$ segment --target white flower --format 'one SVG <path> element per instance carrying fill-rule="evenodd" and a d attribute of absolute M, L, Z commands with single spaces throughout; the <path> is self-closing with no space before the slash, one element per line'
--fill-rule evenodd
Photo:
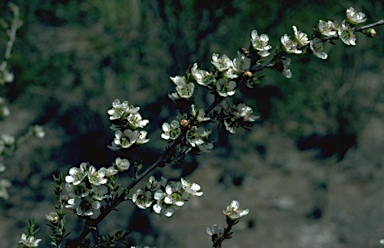
<path fill-rule="evenodd" d="M 31 236 L 27 236 L 26 234 L 22 233 L 22 235 L 19 241 L 19 243 L 23 245 L 23 246 L 30 247 L 38 247 L 39 243 L 42 240 L 40 239 L 35 238 L 37 237 Z"/>
<path fill-rule="evenodd" d="M 351 7 L 346 10 L 347 20 L 351 25 L 354 25 L 365 22 L 367 19 L 366 17 L 365 19 L 365 14 L 361 12 L 357 12 L 353 7 Z"/>
<path fill-rule="evenodd" d="M 193 76 L 197 83 L 201 85 L 206 86 L 210 85 L 216 81 L 213 75 L 205 70 L 197 69 L 198 67 L 197 63 L 194 63 L 191 69 L 192 76 Z"/>
<path fill-rule="evenodd" d="M 332 21 L 328 21 L 326 22 L 322 20 L 319 20 L 318 27 L 319 30 L 322 35 L 326 37 L 333 36 L 337 34 L 337 30 L 336 26 Z"/>
<path fill-rule="evenodd" d="M 233 61 L 233 65 L 232 67 L 235 73 L 241 73 L 245 71 L 246 69 L 250 67 L 250 59 L 248 58 L 238 51 L 237 54 L 238 54 L 238 58 L 235 58 Z"/>
<path fill-rule="evenodd" d="M 133 131 L 129 129 L 123 131 L 122 133 L 120 130 L 119 130 L 115 132 L 115 138 L 113 142 L 117 147 L 128 148 L 134 144 L 137 140 L 138 135 L 137 131 Z"/>
<path fill-rule="evenodd" d="M 237 105 L 235 115 L 236 118 L 243 118 L 243 121 L 254 122 L 258 117 L 252 115 L 253 111 L 251 107 L 247 106 L 243 103 L 241 103 Z"/>
<path fill-rule="evenodd" d="M 119 99 L 115 99 L 112 104 L 113 108 L 107 111 L 110 116 L 110 120 L 114 120 L 119 119 L 124 115 L 133 114 L 138 112 L 140 108 L 138 107 L 130 106 L 128 103 L 128 101 L 125 101 L 122 103 L 121 104 Z"/>
<path fill-rule="evenodd" d="M 218 70 L 222 72 L 227 70 L 231 68 L 233 64 L 233 62 L 229 59 L 227 55 L 223 54 L 222 57 L 219 57 L 219 55 L 214 53 L 213 53 L 212 57 L 212 61 L 211 62 Z"/>
<path fill-rule="evenodd" d="M 231 96 L 235 94 L 236 82 L 234 81 L 228 81 L 228 80 L 224 78 L 220 78 L 222 79 L 219 79 L 216 85 L 217 91 L 219 95 L 224 97 Z"/>
<path fill-rule="evenodd" d="M 118 158 L 115 159 L 115 164 L 114 164 L 116 167 L 120 172 L 128 170 L 130 166 L 130 162 L 126 159 L 122 159 L 118 157 Z"/>
<path fill-rule="evenodd" d="M 186 192 L 191 195 L 195 196 L 199 196 L 203 195 L 203 192 L 199 192 L 200 188 L 201 189 L 200 185 L 196 184 L 197 183 L 192 183 L 188 181 L 181 178 L 182 187 L 185 191 Z"/>
<path fill-rule="evenodd" d="M 104 184 L 108 182 L 108 180 L 109 179 L 105 178 L 106 168 L 103 167 L 98 170 L 93 166 L 90 166 L 88 173 L 88 179 L 90 184 L 97 186 Z"/>
<path fill-rule="evenodd" d="M 186 80 L 184 76 L 176 76 L 174 77 L 170 77 L 170 78 L 176 85 L 176 93 L 173 93 L 168 96 L 173 100 L 176 100 L 181 98 L 188 99 L 191 97 L 192 97 L 194 90 L 195 85 L 191 82 L 186 84 Z"/>
<path fill-rule="evenodd" d="M 158 185 L 157 180 L 153 177 L 155 176 L 150 176 L 148 179 L 146 186 L 147 189 L 152 190 L 156 189 Z M 155 198 L 156 200 L 156 197 Z"/>
<path fill-rule="evenodd" d="M 210 120 L 210 117 L 205 117 L 205 111 L 202 109 L 200 109 L 196 110 L 194 104 L 192 104 L 191 109 L 192 107 L 191 114 L 192 116 L 196 118 L 196 119 L 199 123 Z"/>
<path fill-rule="evenodd" d="M 179 182 L 172 182 L 165 187 L 165 192 L 166 194 L 164 198 L 164 202 L 167 204 L 169 204 L 179 206 L 183 206 L 184 204 L 184 200 L 182 196 L 183 196 L 181 192 L 181 183 Z"/>
<path fill-rule="evenodd" d="M 255 30 L 254 29 L 251 33 L 251 40 L 252 46 L 257 52 L 260 57 L 266 57 L 270 55 L 269 51 L 272 47 L 269 45 L 268 44 L 269 39 L 268 35 L 264 34 L 262 34 L 259 36 L 257 31 Z"/>
<path fill-rule="evenodd" d="M 130 128 L 132 128 L 134 130 L 138 128 L 142 128 L 148 124 L 149 122 L 149 120 L 143 120 L 141 115 L 138 113 L 133 113 L 135 114 L 130 114 L 127 118 Z"/>
<path fill-rule="evenodd" d="M 303 51 L 299 50 L 297 46 L 298 46 L 296 42 L 293 40 L 286 34 L 284 34 L 281 38 L 281 42 L 283 46 L 283 49 L 288 53 L 301 54 L 302 52 Z"/>
<path fill-rule="evenodd" d="M 313 51 L 314 55 L 318 57 L 318 58 L 325 59 L 328 57 L 328 54 L 324 52 L 323 51 L 323 45 L 320 39 L 316 38 L 314 38 L 310 43 L 310 49 Z"/>
<path fill-rule="evenodd" d="M 69 170 L 69 176 L 68 174 L 65 178 L 65 181 L 68 183 L 73 183 L 71 184 L 76 185 L 80 184 L 87 175 L 87 163 L 82 163 L 81 162 L 80 167 L 81 168 L 73 167 Z"/>
<path fill-rule="evenodd" d="M 143 131 L 138 132 L 137 141 L 136 139 L 136 144 L 140 145 L 143 144 L 147 143 L 150 139 L 147 139 L 147 132 L 142 130 Z"/>
<path fill-rule="evenodd" d="M 203 127 L 199 127 L 193 126 L 187 133 L 187 139 L 189 143 L 190 143 L 192 147 L 196 147 L 200 149 L 200 151 L 204 152 L 208 152 L 209 151 L 213 148 L 213 144 L 208 142 L 208 137 L 210 133 L 210 132 L 205 130 Z"/>
<path fill-rule="evenodd" d="M 240 205 L 238 201 L 234 200 L 233 200 L 229 206 L 227 206 L 227 209 L 223 211 L 224 215 L 226 215 L 229 219 L 234 220 L 238 219 L 248 214 L 249 212 L 249 210 L 247 209 L 245 210 L 239 209 Z"/>
<path fill-rule="evenodd" d="M 341 40 L 347 45 L 356 45 L 356 37 L 353 31 L 353 28 L 348 25 L 344 19 L 341 26 L 339 26 L 338 31 L 338 35 Z"/>
<path fill-rule="evenodd" d="M 134 204 L 138 207 L 142 209 L 145 209 L 151 206 L 153 202 L 151 198 L 151 192 L 147 191 L 145 191 L 142 189 L 138 189 L 132 196 L 132 200 Z"/>
<path fill-rule="evenodd" d="M 181 132 L 180 125 L 178 121 L 174 120 L 169 124 L 167 123 L 166 122 L 162 124 L 162 129 L 164 133 L 161 134 L 161 137 L 166 140 L 170 140 L 168 139 L 174 140 L 178 138 L 180 136 Z"/>
<path fill-rule="evenodd" d="M 298 30 L 296 26 L 292 26 L 294 33 L 295 37 L 295 41 L 297 42 L 299 46 L 303 46 L 308 44 L 309 42 L 307 34 L 299 30 Z"/>

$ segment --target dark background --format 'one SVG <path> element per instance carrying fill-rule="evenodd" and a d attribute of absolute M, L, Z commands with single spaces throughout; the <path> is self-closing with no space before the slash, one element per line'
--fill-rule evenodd
<path fill-rule="evenodd" d="M 49 243 L 45 215 L 53 210 L 54 200 L 51 174 L 66 173 L 69 168 L 87 160 L 96 166 L 110 166 L 117 154 L 106 148 L 114 138 L 106 112 L 116 97 L 141 107 L 142 116 L 152 122 L 146 127 L 151 140 L 142 151 L 149 161 L 160 155 L 166 144 L 160 137 L 162 123 L 174 119 L 178 113 L 166 95 L 174 91 L 174 85 L 168 76 L 183 75 L 189 65 L 198 62 L 200 68 L 211 70 L 211 56 L 213 52 L 235 58 L 237 49 L 248 46 L 252 29 L 269 35 L 271 46 L 278 47 L 282 34 L 292 35 L 292 24 L 310 34 L 320 20 L 345 20 L 345 11 L 350 5 L 365 13 L 369 24 L 383 18 L 383 1 L 338 1 L 334 0 L 312 1 L 256 1 L 246 0 L 200 1 L 196 0 L 156 1 L 123 0 L 107 1 L 98 0 L 78 1 L 33 0 L 29 1 L 13 1 L 19 6 L 24 25 L 19 30 L 9 68 L 15 75 L 15 82 L 0 88 L 0 94 L 8 99 L 11 107 L 11 116 L 0 123 L 0 132 L 19 136 L 31 123 L 45 126 L 46 136 L 43 140 L 31 140 L 22 145 L 14 156 L 6 161 L 7 170 L 4 176 L 13 182 L 9 200 L 0 200 L 0 244 L 4 247 L 14 247 L 30 218 L 35 218 L 39 224 L 43 248 Z M 339 41 L 324 48 L 330 54 L 325 61 L 312 56 L 292 56 L 292 79 L 287 79 L 275 71 L 263 71 L 266 76 L 256 88 L 231 97 L 253 107 L 260 119 L 250 131 L 240 130 L 234 135 L 216 129 L 216 125 L 211 126 L 216 147 L 212 153 L 188 158 L 182 167 L 165 168 L 154 172 L 170 178 L 185 177 L 200 184 L 205 195 L 189 202 L 171 218 L 159 221 L 147 211 L 135 210 L 131 203 L 121 204 L 119 211 L 103 221 L 101 229 L 112 232 L 129 227 L 134 232 L 130 237 L 135 244 L 162 247 L 210 247 L 209 237 L 205 232 L 205 227 L 225 223 L 222 211 L 233 199 L 239 200 L 242 207 L 250 209 L 250 214 L 241 220 L 231 240 L 224 243 L 224 247 L 357 247 L 380 247 L 379 240 L 384 237 L 383 174 L 384 123 L 383 50 L 383 27 L 377 27 L 377 36 L 372 40 L 359 33 L 356 46 L 348 47 Z M 198 107 L 206 107 L 210 99 L 202 89 L 195 93 Z M 5 0 L 0 5 L 1 17 L 8 20 L 12 17 Z M 75 235 L 81 223 L 69 217 L 69 226 Z M 1 53 L 5 48 L 6 36 L 4 32 L 0 35 Z"/>

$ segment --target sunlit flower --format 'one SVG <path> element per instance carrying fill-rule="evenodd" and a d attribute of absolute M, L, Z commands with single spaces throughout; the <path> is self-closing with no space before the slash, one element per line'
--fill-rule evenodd
<path fill-rule="evenodd" d="M 269 51 L 272 47 L 269 45 L 268 44 L 269 39 L 268 35 L 264 34 L 262 34 L 259 36 L 257 31 L 255 30 L 254 29 L 251 33 L 251 40 L 252 46 L 256 51 L 257 49 L 257 54 L 261 57 L 266 57 L 270 55 Z"/>
<path fill-rule="evenodd" d="M 164 201 L 166 204 L 170 204 L 178 206 L 183 206 L 184 204 L 184 200 L 182 196 L 181 189 L 181 183 L 179 182 L 172 182 L 165 187 L 165 192 Z"/>
<path fill-rule="evenodd" d="M 98 170 L 93 166 L 90 166 L 88 173 L 88 179 L 90 184 L 97 186 L 107 183 L 108 179 L 105 176 L 106 170 L 107 169 L 103 167 Z"/>
<path fill-rule="evenodd" d="M 291 37 L 286 34 L 284 34 L 281 38 L 281 42 L 283 46 L 284 51 L 288 53 L 301 54 L 302 52 L 302 51 L 298 49 L 298 45 L 295 41 L 291 39 Z"/>
<path fill-rule="evenodd" d="M 23 233 L 22 234 L 22 235 L 19 241 L 19 243 L 26 247 L 38 247 L 39 243 L 41 240 L 42 239 L 37 239 L 37 238 L 33 236 L 29 236 Z"/>
<path fill-rule="evenodd" d="M 236 82 L 234 81 L 230 81 L 224 78 L 220 78 L 222 79 L 219 79 L 216 85 L 217 91 L 219 95 L 224 97 L 231 96 L 235 94 Z"/>
<path fill-rule="evenodd" d="M 147 143 L 150 139 L 147 139 L 147 132 L 143 130 L 137 133 L 137 137 L 136 144 L 140 145 L 143 144 Z"/>
<path fill-rule="evenodd" d="M 252 115 L 253 111 L 251 107 L 248 106 L 243 103 L 239 103 L 236 108 L 236 112 L 234 113 L 236 118 L 241 118 L 244 120 L 242 121 L 254 122 L 258 117 Z"/>
<path fill-rule="evenodd" d="M 199 192 L 200 188 L 201 189 L 200 185 L 196 184 L 197 183 L 192 183 L 188 181 L 181 178 L 182 187 L 185 191 L 186 192 L 191 195 L 195 196 L 199 196 L 203 195 L 203 192 Z"/>
<path fill-rule="evenodd" d="M 166 140 L 170 140 L 168 139 L 174 140 L 178 138 L 180 136 L 181 132 L 180 125 L 178 121 L 174 120 L 169 124 L 167 123 L 166 122 L 162 124 L 162 129 L 164 133 L 161 134 L 161 137 Z"/>
<path fill-rule="evenodd" d="M 119 130 L 115 132 L 115 137 L 113 142 L 116 146 L 124 148 L 128 148 L 134 144 L 137 140 L 138 136 L 138 132 L 137 131 L 133 131 L 129 129 L 123 131 L 122 133 L 120 130 Z"/>
<path fill-rule="evenodd" d="M 127 118 L 130 128 L 132 128 L 134 130 L 138 128 L 142 128 L 148 124 L 149 122 L 149 120 L 143 120 L 141 115 L 138 113 L 133 113 L 135 114 L 130 114 Z"/>
<path fill-rule="evenodd" d="M 224 54 L 223 54 L 220 58 L 218 54 L 213 53 L 212 57 L 212 61 L 211 62 L 217 69 L 218 70 L 222 72 L 227 70 L 231 68 L 233 64 L 232 60 L 228 58 L 228 56 Z"/>
<path fill-rule="evenodd" d="M 213 75 L 207 71 L 199 69 L 197 63 L 194 63 L 191 69 L 191 71 L 192 75 L 198 84 L 205 86 L 211 85 L 212 83 L 216 81 Z"/>
<path fill-rule="evenodd" d="M 322 35 L 326 37 L 333 36 L 337 34 L 337 29 L 335 23 L 331 21 L 328 21 L 326 22 L 322 20 L 319 20 L 318 27 L 319 31 Z"/>
<path fill-rule="evenodd" d="M 194 85 L 192 82 L 188 83 L 186 83 L 186 81 L 185 77 L 181 76 L 176 76 L 174 77 L 170 77 L 170 78 L 176 85 L 176 93 L 169 94 L 169 97 L 173 100 L 181 99 L 182 98 L 187 99 L 191 97 L 192 97 L 194 90 Z"/>
<path fill-rule="evenodd" d="M 119 119 L 124 115 L 126 115 L 133 114 L 138 112 L 140 108 L 139 107 L 135 107 L 131 105 L 128 104 L 128 101 L 125 101 L 122 103 L 121 104 L 119 99 L 115 99 L 112 103 L 112 106 L 113 108 L 107 111 L 110 116 L 110 120 L 114 120 Z"/>
<path fill-rule="evenodd" d="M 356 45 L 356 37 L 353 31 L 353 28 L 348 25 L 344 19 L 341 26 L 339 26 L 338 31 L 338 35 L 341 40 L 347 45 Z"/>
<path fill-rule="evenodd" d="M 247 209 L 245 210 L 239 209 L 240 205 L 238 201 L 234 200 L 233 200 L 229 206 L 227 206 L 227 209 L 223 211 L 224 215 L 226 215 L 229 219 L 234 220 L 238 219 L 248 214 L 249 212 L 249 210 Z"/>
<path fill-rule="evenodd" d="M 357 12 L 353 7 L 351 7 L 346 10 L 347 20 L 351 25 L 354 25 L 365 22 L 367 19 L 366 17 L 365 19 L 365 14 L 361 12 Z"/>
<path fill-rule="evenodd" d="M 314 55 L 318 57 L 318 58 L 325 59 L 328 57 L 328 54 L 323 51 L 323 45 L 320 39 L 316 38 L 314 38 L 310 43 L 310 49 L 313 51 Z"/>
<path fill-rule="evenodd" d="M 292 26 L 294 33 L 295 37 L 295 41 L 297 42 L 299 46 L 303 46 L 308 44 L 309 42 L 307 34 L 299 30 L 298 30 L 296 26 Z"/>
<path fill-rule="evenodd" d="M 69 170 L 69 176 L 68 174 L 65 178 L 65 181 L 68 183 L 73 183 L 71 184 L 76 185 L 80 184 L 87 175 L 87 163 L 82 163 L 81 162 L 80 167 L 81 168 L 73 167 Z"/>

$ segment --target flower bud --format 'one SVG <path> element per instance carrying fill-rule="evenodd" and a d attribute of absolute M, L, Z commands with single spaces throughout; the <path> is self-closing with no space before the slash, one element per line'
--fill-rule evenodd
<path fill-rule="evenodd" d="M 189 121 L 185 119 L 184 119 L 180 121 L 180 125 L 184 127 L 187 127 L 189 125 Z"/>
<path fill-rule="evenodd" d="M 371 28 L 370 28 L 366 30 L 365 33 L 367 36 L 367 37 L 372 38 L 376 36 L 376 32 L 375 29 Z"/>
<path fill-rule="evenodd" d="M 252 77 L 253 73 L 252 75 L 252 72 L 251 72 L 248 70 L 244 72 L 244 75 L 247 77 Z"/>

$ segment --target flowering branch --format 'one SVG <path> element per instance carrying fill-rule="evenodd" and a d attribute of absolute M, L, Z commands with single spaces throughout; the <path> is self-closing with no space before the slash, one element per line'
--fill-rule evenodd
<path fill-rule="evenodd" d="M 323 43 L 338 38 L 347 45 L 355 45 L 356 39 L 354 33 L 369 30 L 373 27 L 384 24 L 384 20 L 358 28 L 355 27 L 366 20 L 365 15 L 349 7 L 346 13 L 348 17 L 340 25 L 331 21 L 320 21 L 311 38 L 293 25 L 294 39 L 285 33 L 281 38 L 281 46 L 269 60 L 263 60 L 270 56 L 271 47 L 268 43 L 269 37 L 264 34 L 259 35 L 256 30 L 252 30 L 249 51 L 243 48 L 238 54 L 238 58 L 232 60 L 225 55 L 213 54 L 211 63 L 215 67 L 212 72 L 199 69 L 196 62 L 187 71 L 185 76 L 169 77 L 175 85 L 175 92 L 168 95 L 175 103 L 182 115 L 169 123 L 163 123 L 161 137 L 168 141 L 168 147 L 165 151 L 156 161 L 140 174 L 137 173 L 141 165 L 135 166 L 131 183 L 118 193 L 118 187 L 115 182 L 119 172 L 127 171 L 131 163 L 126 159 L 117 158 L 114 164 L 108 168 L 103 167 L 98 170 L 88 163 L 83 163 L 78 167 L 72 167 L 65 179 L 65 188 L 69 197 L 64 207 L 73 209 L 78 216 L 85 219 L 85 223 L 82 233 L 75 240 L 67 240 L 66 247 L 79 247 L 90 232 L 95 229 L 102 220 L 123 201 L 130 200 L 138 207 L 144 209 L 151 207 L 151 211 L 168 217 L 172 216 L 174 209 L 181 206 L 192 196 L 201 196 L 200 188 L 198 184 L 188 182 L 182 178 L 180 182 L 168 181 L 164 178 L 157 182 L 153 177 L 149 177 L 145 188 L 139 188 L 132 194 L 133 188 L 156 168 L 161 168 L 170 163 L 182 161 L 185 155 L 190 152 L 208 152 L 213 148 L 213 144 L 209 140 L 210 131 L 203 127 L 204 122 L 215 121 L 221 122 L 227 131 L 234 133 L 238 127 L 248 128 L 256 119 L 251 108 L 242 103 L 235 105 L 230 105 L 226 100 L 235 94 L 237 88 L 241 85 L 251 88 L 262 78 L 255 73 L 267 68 L 273 69 L 280 72 L 286 77 L 290 78 L 292 74 L 288 67 L 290 63 L 289 54 L 313 54 L 322 59 L 326 59 L 328 55 L 323 51 Z M 142 118 L 139 112 L 140 108 L 129 105 L 127 101 L 120 102 L 117 98 L 112 104 L 112 109 L 108 110 L 109 117 L 113 124 L 111 128 L 115 133 L 115 138 L 109 148 L 113 150 L 128 149 L 132 146 L 140 146 L 148 142 L 147 133 L 143 129 L 149 121 Z M 226 239 L 231 238 L 232 228 L 242 216 L 248 214 L 249 210 L 240 210 L 238 201 L 233 201 L 224 213 L 227 217 L 228 228 L 223 229 L 216 226 L 206 229 L 211 236 L 214 247 L 221 247 L 221 243 Z M 195 84 L 205 87 L 214 96 L 214 100 L 206 110 L 196 108 L 193 96 Z M 373 31 L 369 31 L 366 35 L 374 37 Z M 64 236 L 58 236 L 58 243 L 62 240 Z M 90 218 L 97 213 L 97 218 Z M 56 215 L 50 216 L 55 220 Z M 59 181 L 64 184 L 64 179 Z"/>

